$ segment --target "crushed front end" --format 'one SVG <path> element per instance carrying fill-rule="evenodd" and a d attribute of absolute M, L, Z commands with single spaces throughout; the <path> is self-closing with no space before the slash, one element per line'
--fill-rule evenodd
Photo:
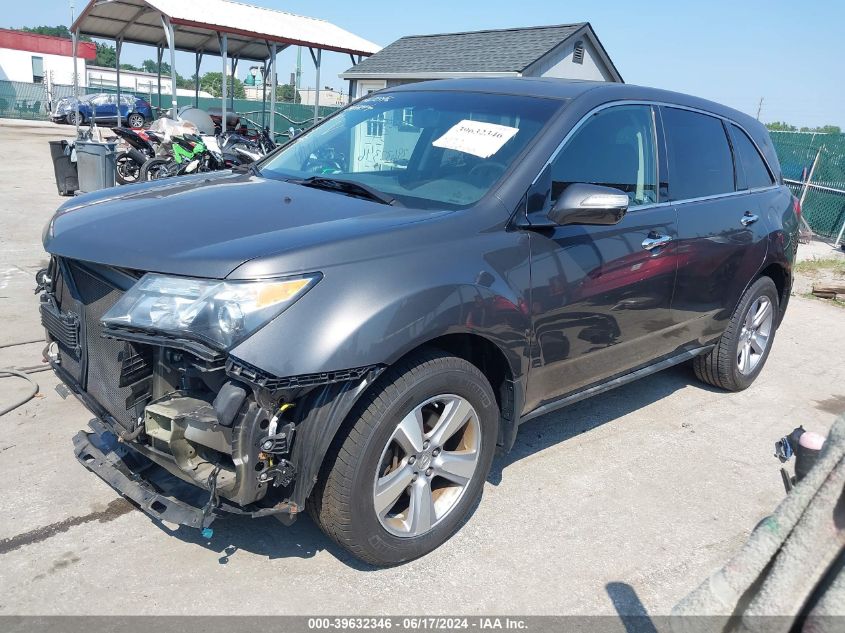
<path fill-rule="evenodd" d="M 78 460 L 155 518 L 206 530 L 221 512 L 254 516 L 276 515 L 284 522 L 292 522 L 303 509 L 335 430 L 360 393 L 382 370 L 376 366 L 305 376 L 275 377 L 203 340 L 153 328 L 114 325 L 114 319 L 103 318 L 121 310 L 121 301 L 151 276 L 139 272 L 53 256 L 48 268 L 39 273 L 40 311 L 47 338 L 45 357 L 65 384 L 97 416 L 89 431 L 79 433 L 73 441 Z"/>

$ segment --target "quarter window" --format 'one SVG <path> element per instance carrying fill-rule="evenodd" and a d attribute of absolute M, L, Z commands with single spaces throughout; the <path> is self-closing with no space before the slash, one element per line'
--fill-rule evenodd
<path fill-rule="evenodd" d="M 731 133 L 739 173 L 740 169 L 744 176 L 743 181 L 738 184 L 738 189 L 751 189 L 771 186 L 773 181 L 768 169 L 758 150 L 743 130 L 731 123 Z"/>
<path fill-rule="evenodd" d="M 682 200 L 722 194 L 734 191 L 734 173 L 732 155 L 721 119 L 695 112 L 667 107 L 662 110 L 667 140 L 667 151 L 669 163 L 669 188 L 670 200 Z"/>
<path fill-rule="evenodd" d="M 599 111 L 584 123 L 567 143 L 552 165 L 552 201 L 554 202 L 566 187 L 574 183 L 590 183 L 616 188 L 628 194 L 631 206 L 653 203 L 657 202 L 657 169 L 652 110 L 649 106 L 638 105 L 612 107 Z"/>

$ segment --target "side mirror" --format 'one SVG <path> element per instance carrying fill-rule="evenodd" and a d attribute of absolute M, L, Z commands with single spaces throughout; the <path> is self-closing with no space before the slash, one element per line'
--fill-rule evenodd
<path fill-rule="evenodd" d="M 614 225 L 621 221 L 627 212 L 629 201 L 628 195 L 619 189 L 584 183 L 573 183 L 562 192 L 548 216 L 549 220 L 560 226 L 577 224 L 586 225 Z"/>

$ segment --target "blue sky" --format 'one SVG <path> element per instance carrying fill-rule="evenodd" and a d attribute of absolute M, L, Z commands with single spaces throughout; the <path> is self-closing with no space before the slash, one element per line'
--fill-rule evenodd
<path fill-rule="evenodd" d="M 754 0 L 664 1 L 660 0 L 568 2 L 545 0 L 427 0 L 423 2 L 399 2 L 395 0 L 251 0 L 253 4 L 326 19 L 383 46 L 404 35 L 590 21 L 626 82 L 675 90 L 715 100 L 754 115 L 762 96 L 762 121 L 785 120 L 796 125 L 845 124 L 845 3 L 838 0 Z M 0 26 L 13 27 L 69 23 L 69 0 L 35 0 L 5 4 Z M 345 89 L 337 74 L 350 66 L 348 56 L 325 52 L 322 83 Z M 154 50 L 126 45 L 123 56 L 126 62 L 136 63 L 154 56 Z M 279 79 L 288 77 L 295 64 L 295 54 L 289 49 L 279 59 Z M 176 68 L 186 77 L 194 72 L 192 55 L 178 55 Z M 307 53 L 303 57 L 303 86 L 314 85 L 313 66 Z M 203 63 L 203 70 L 219 70 L 220 62 L 212 58 Z M 243 62 L 237 70 L 241 78 L 248 70 Z M 77 13 L 87 0 L 75 0 Z"/>

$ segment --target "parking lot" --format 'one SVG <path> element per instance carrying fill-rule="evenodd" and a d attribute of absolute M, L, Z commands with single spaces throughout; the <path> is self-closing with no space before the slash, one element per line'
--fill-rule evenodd
<path fill-rule="evenodd" d="M 475 614 L 595 614 L 636 613 L 663 614 L 736 552 L 757 522 L 776 506 L 784 494 L 772 443 L 800 424 L 823 433 L 845 408 L 845 311 L 822 301 L 795 296 L 763 374 L 749 391 L 729 395 L 698 383 L 688 367 L 675 368 L 525 424 L 512 453 L 496 459 L 479 508 L 453 539 L 427 557 L 393 569 L 369 569 L 329 541 L 305 516 L 288 529 L 273 519 L 228 518 L 215 522 L 213 538 L 205 541 L 196 530 L 171 528 L 154 523 L 76 461 L 70 439 L 91 417 L 74 398 L 61 399 L 51 372 L 34 374 L 41 394 L 0 421 L 0 614 Z M 5 155 L 0 171 L 0 347 L 41 338 L 33 276 L 45 261 L 40 239 L 43 226 L 62 199 L 56 194 L 47 141 L 70 128 L 11 126 L 0 121 L 0 143 Z M 39 365 L 42 345 L 36 342 L 0 349 L 0 368 Z M 0 404 L 8 404 L 27 391 L 23 379 L 0 379 Z"/>

